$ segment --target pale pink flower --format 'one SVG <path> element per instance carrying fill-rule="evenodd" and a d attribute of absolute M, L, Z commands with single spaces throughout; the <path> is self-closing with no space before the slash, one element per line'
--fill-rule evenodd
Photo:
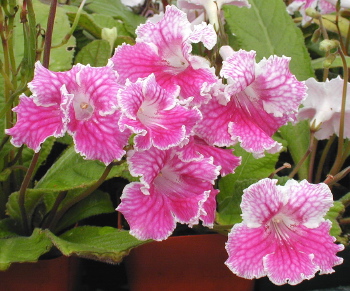
<path fill-rule="evenodd" d="M 236 1 L 228 0 L 178 0 L 177 5 L 180 9 L 186 12 L 190 12 L 190 18 L 188 19 L 192 22 L 197 20 L 193 18 L 193 14 L 195 14 L 202 19 L 209 20 L 209 23 L 213 25 L 217 31 L 219 27 L 219 21 L 218 16 L 220 15 L 221 9 L 224 4 L 233 5 L 241 7 L 245 6 L 246 7 L 251 7 L 247 0 L 234 0 Z M 191 13 L 193 10 L 195 13 Z"/>
<path fill-rule="evenodd" d="M 299 11 L 302 16 L 302 25 L 306 24 L 308 22 L 312 21 L 312 17 L 306 15 L 305 10 L 309 8 L 312 8 L 317 10 L 322 14 L 326 14 L 331 13 L 336 11 L 336 9 L 332 2 L 336 2 L 338 0 L 332 1 L 334 0 L 295 0 L 290 4 L 288 5 L 287 9 L 288 13 L 293 14 L 294 14 L 295 11 Z M 345 1 L 348 2 L 348 0 Z"/>
<path fill-rule="evenodd" d="M 250 279 L 266 276 L 276 285 L 288 284 L 295 285 L 306 279 L 313 278 L 318 270 L 322 275 L 334 272 L 333 267 L 342 263 L 343 259 L 335 255 L 345 247 L 335 244 L 335 238 L 329 235 L 331 222 L 323 218 L 333 203 L 332 194 L 327 184 L 311 184 L 304 180 L 300 182 L 291 179 L 283 186 L 276 185 L 277 180 L 263 179 L 247 188 L 244 192 L 241 203 L 243 222 L 235 225 L 230 232 L 226 248 L 229 255 L 229 259 L 225 262 L 232 272 L 239 276 Z"/>
<path fill-rule="evenodd" d="M 214 98 L 200 108 L 204 119 L 195 128 L 196 134 L 210 144 L 220 146 L 231 146 L 239 142 L 246 151 L 251 152 L 257 157 L 263 156 L 265 151 L 272 153 L 278 152 L 282 147 L 270 137 L 283 125 L 290 121 L 295 121 L 298 108 L 305 95 L 306 88 L 303 82 L 299 82 L 289 70 L 289 64 L 290 58 L 273 56 L 268 59 L 263 59 L 256 65 L 254 51 L 248 52 L 241 50 L 237 52 L 232 52 L 223 63 L 221 74 L 228 82 L 224 89 L 225 99 L 218 93 L 219 98 Z"/>
<path fill-rule="evenodd" d="M 137 37 L 136 44 L 132 46 L 125 44 L 117 48 L 114 55 L 111 60 L 114 62 L 114 69 L 119 73 L 119 80 L 123 85 L 128 78 L 131 82 L 135 82 L 139 78 L 144 78 L 153 73 L 158 83 L 164 88 L 173 92 L 175 86 L 180 86 L 180 98 L 193 100 L 192 105 L 198 105 L 210 99 L 210 95 L 204 92 L 215 83 L 217 79 L 209 63 L 204 57 L 191 55 L 192 43 L 202 42 L 206 48 L 210 49 L 216 44 L 217 36 L 212 26 L 203 23 L 191 29 L 191 25 L 187 19 L 186 14 L 174 6 L 167 6 L 166 11 L 162 19 L 156 23 L 150 22 L 139 26 L 136 31 Z"/>
<path fill-rule="evenodd" d="M 115 73 L 110 65 L 105 67 L 94 68 L 89 66 L 75 65 L 69 72 L 53 72 L 45 68 L 37 61 L 35 68 L 35 77 L 28 85 L 34 95 L 30 97 L 21 96 L 20 103 L 14 110 L 17 114 L 18 121 L 14 127 L 6 130 L 6 134 L 13 135 L 12 142 L 16 147 L 25 144 L 37 152 L 40 148 L 40 144 L 50 136 L 61 137 L 67 132 L 73 136 L 76 151 L 82 154 L 88 159 L 97 159 L 107 164 L 116 159 L 121 159 L 125 152 L 123 148 L 127 143 L 130 132 L 120 133 L 117 124 L 121 113 L 118 109 L 116 94 L 120 88 Z"/>
<path fill-rule="evenodd" d="M 315 137 L 319 140 L 327 139 L 334 134 L 339 135 L 341 105 L 342 101 L 343 81 L 340 77 L 330 80 L 326 80 L 326 82 L 318 82 L 313 78 L 311 78 L 306 81 L 307 89 L 307 96 L 303 103 L 303 108 L 299 109 L 298 118 L 299 120 L 310 119 L 310 123 L 313 128 L 320 128 L 315 133 Z M 344 138 L 350 138 L 350 127 L 345 125 L 350 124 L 350 91 L 348 88 L 347 92 L 345 112 Z"/>
<path fill-rule="evenodd" d="M 174 149 L 166 150 L 160 150 L 154 147 L 149 150 L 141 152 L 135 152 L 132 156 L 128 158 L 130 173 L 135 176 L 141 176 L 141 182 L 134 182 L 126 186 L 121 197 L 121 202 L 117 209 L 124 215 L 130 226 L 130 233 L 140 240 L 152 239 L 157 240 L 164 240 L 172 233 L 176 226 L 177 222 L 192 225 L 197 224 L 199 219 L 205 220 L 208 225 L 213 224 L 209 220 L 213 218 L 213 214 L 215 211 L 215 197 L 218 191 L 213 189 L 213 184 L 219 173 L 219 168 L 212 163 L 212 158 L 204 158 L 198 161 L 182 162 Z M 211 194 L 212 196 L 207 205 L 203 206 Z M 208 221 L 204 217 L 209 214 Z"/>
<path fill-rule="evenodd" d="M 118 97 L 119 104 L 123 113 L 119 122 L 120 129 L 124 131 L 125 128 L 129 128 L 137 135 L 134 140 L 136 149 L 141 150 L 149 149 L 152 145 L 162 150 L 179 145 L 191 132 L 197 121 L 201 119 L 201 115 L 197 108 L 188 109 L 179 104 L 177 97 L 179 92 L 179 88 L 172 92 L 165 90 L 157 83 L 153 74 L 143 80 L 139 79 L 136 83 L 127 82 L 125 89 L 120 91 Z"/>

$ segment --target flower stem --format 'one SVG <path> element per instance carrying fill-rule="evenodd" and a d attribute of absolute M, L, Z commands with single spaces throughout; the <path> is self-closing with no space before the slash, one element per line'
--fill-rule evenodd
<path fill-rule="evenodd" d="M 332 145 L 334 141 L 336 136 L 334 134 L 327 142 L 327 143 L 324 149 L 323 149 L 322 153 L 318 166 L 315 178 L 315 183 L 319 183 L 321 180 L 322 170 L 323 170 L 326 159 Z"/>
<path fill-rule="evenodd" d="M 19 192 L 19 196 L 18 201 L 22 219 L 23 229 L 25 234 L 28 235 L 30 234 L 30 230 L 29 223 L 25 207 L 25 199 L 26 189 L 27 189 L 34 171 L 36 165 L 39 157 L 40 152 L 34 154 L 31 163 L 22 183 Z"/>
<path fill-rule="evenodd" d="M 50 230 L 54 229 L 59 221 L 66 212 L 73 206 L 79 202 L 86 198 L 94 191 L 104 182 L 114 165 L 120 165 L 126 161 L 124 160 L 119 161 L 121 162 L 114 163 L 110 163 L 105 169 L 98 181 L 79 195 L 75 197 L 59 209 L 55 214 L 50 225 Z"/>
<path fill-rule="evenodd" d="M 49 68 L 50 54 L 52 40 L 52 37 L 54 22 L 56 12 L 57 4 L 57 0 L 52 0 L 51 3 L 49 14 L 45 36 L 45 41 L 43 59 L 43 65 L 45 68 Z"/>
<path fill-rule="evenodd" d="M 340 120 L 339 129 L 338 142 L 338 146 L 336 158 L 332 168 L 330 172 L 331 175 L 334 175 L 339 172 L 340 169 L 342 165 L 343 150 L 344 142 L 344 137 L 345 115 L 346 102 L 347 94 L 348 67 L 347 65 L 345 56 L 340 46 L 338 50 L 338 51 L 340 56 L 342 60 L 344 70 L 343 83 L 342 101 L 341 105 Z"/>

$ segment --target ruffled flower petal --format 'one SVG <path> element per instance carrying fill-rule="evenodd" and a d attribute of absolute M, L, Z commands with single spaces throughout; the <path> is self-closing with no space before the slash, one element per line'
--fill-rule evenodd
<path fill-rule="evenodd" d="M 68 125 L 68 131 L 73 137 L 76 151 L 90 160 L 99 160 L 106 164 L 106 165 L 110 163 L 114 160 L 120 160 L 125 155 L 125 151 L 123 148 L 128 144 L 128 140 L 131 134 L 132 133 L 128 130 L 121 132 L 117 125 L 122 112 L 117 111 L 112 114 L 106 116 L 95 114 L 88 120 L 72 120 Z"/>
<path fill-rule="evenodd" d="M 64 135 L 66 128 L 67 117 L 65 113 L 59 105 L 41 106 L 36 105 L 33 98 L 22 95 L 20 97 L 20 104 L 12 110 L 17 113 L 17 122 L 14 127 L 5 130 L 5 133 L 12 136 L 11 142 L 14 146 L 19 147 L 23 144 L 25 144 L 36 152 L 40 151 L 40 145 L 50 136 L 60 137 Z M 62 106 L 64 107 L 69 100 L 63 100 Z"/>
<path fill-rule="evenodd" d="M 201 117 L 200 112 L 196 109 L 188 109 L 178 104 L 176 97 L 178 92 L 168 92 L 158 85 L 153 74 L 144 80 L 140 80 L 133 84 L 128 84 L 124 90 L 120 91 L 118 98 L 121 108 L 124 113 L 119 122 L 121 130 L 127 127 L 131 129 L 134 133 L 138 134 L 134 140 L 136 149 L 143 150 L 149 149 L 152 145 L 162 150 L 179 145 L 189 134 L 196 123 Z"/>
<path fill-rule="evenodd" d="M 322 184 L 312 185 L 305 181 L 300 182 L 292 181 L 287 182 L 285 186 L 276 185 L 277 180 L 263 179 L 244 190 L 241 203 L 243 222 L 234 226 L 231 231 L 226 247 L 229 254 L 229 258 L 226 263 L 235 274 L 250 279 L 267 275 L 274 284 L 281 285 L 287 283 L 294 285 L 299 283 L 305 279 L 311 279 L 318 270 L 320 274 L 331 273 L 334 266 L 342 263 L 342 259 L 336 256 L 337 252 L 342 250 L 344 246 L 334 244 L 335 239 L 329 234 L 331 225 L 330 221 L 324 221 L 322 217 L 332 204 L 328 202 L 331 193 L 328 187 Z M 310 215 L 306 214 L 306 209 L 311 211 Z"/>
<path fill-rule="evenodd" d="M 274 250 L 263 227 L 253 228 L 247 227 L 244 223 L 240 223 L 234 225 L 228 237 L 228 240 L 226 244 L 226 249 L 228 253 L 229 257 L 225 263 L 233 273 L 247 279 L 260 278 L 266 275 L 263 263 L 263 258 L 268 254 L 273 252 Z"/>
<path fill-rule="evenodd" d="M 140 183 L 134 182 L 127 185 L 124 189 L 121 198 L 121 203 L 116 210 L 122 212 L 125 218 L 128 222 L 130 226 L 130 234 L 141 240 L 153 239 L 159 241 L 166 239 L 172 233 L 176 226 L 176 224 L 165 196 L 164 196 L 159 193 L 155 192 L 150 195 L 146 195 L 140 190 L 144 185 Z"/>

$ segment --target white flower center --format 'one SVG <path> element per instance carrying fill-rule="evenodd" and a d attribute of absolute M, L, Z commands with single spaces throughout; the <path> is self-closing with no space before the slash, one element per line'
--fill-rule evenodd
<path fill-rule="evenodd" d="M 74 94 L 73 105 L 76 119 L 79 120 L 88 120 L 92 115 L 94 111 L 94 107 L 91 101 L 87 95 L 79 92 L 79 93 Z"/>

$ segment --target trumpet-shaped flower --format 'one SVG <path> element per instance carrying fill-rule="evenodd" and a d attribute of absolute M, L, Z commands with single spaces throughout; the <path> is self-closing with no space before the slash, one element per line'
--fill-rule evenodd
<path fill-rule="evenodd" d="M 183 106 L 178 104 L 178 88 L 172 92 L 164 90 L 155 80 L 154 74 L 143 80 L 139 80 L 135 83 L 127 82 L 126 88 L 120 91 L 118 98 L 119 104 L 123 113 L 119 123 L 120 129 L 130 128 L 137 135 L 134 140 L 135 146 L 138 150 L 144 150 L 154 146 L 160 149 L 167 149 L 179 145 L 191 132 L 194 126 L 201 117 L 200 112 L 196 109 L 188 109 Z"/>
<path fill-rule="evenodd" d="M 281 149 L 281 145 L 270 137 L 283 125 L 290 121 L 295 121 L 298 108 L 305 95 L 306 88 L 303 82 L 299 82 L 289 70 L 289 64 L 290 58 L 273 56 L 268 59 L 264 59 L 257 64 L 255 62 L 255 51 L 248 52 L 241 50 L 237 52 L 231 51 L 231 55 L 227 57 L 223 64 L 221 75 L 228 79 L 228 83 L 224 90 L 225 98 L 213 98 L 209 103 L 202 106 L 201 111 L 203 115 L 203 119 L 195 129 L 197 134 L 207 142 L 219 146 L 231 146 L 239 141 L 244 149 L 258 157 L 263 156 L 265 150 L 271 153 L 275 153 Z"/>
<path fill-rule="evenodd" d="M 198 223 L 199 218 L 211 214 L 207 207 L 212 208 L 215 212 L 215 196 L 218 192 L 213 189 L 213 184 L 219 173 L 218 167 L 212 164 L 212 158 L 204 158 L 198 161 L 183 162 L 179 158 L 174 149 L 166 150 L 160 150 L 154 147 L 147 151 L 135 152 L 128 160 L 129 166 L 131 174 L 135 176 L 141 176 L 141 182 L 133 182 L 125 187 L 121 198 L 121 202 L 117 210 L 123 213 L 130 226 L 130 233 L 140 240 L 152 239 L 157 240 L 164 240 L 172 233 L 176 226 L 176 222 L 185 223 L 191 225 Z M 209 195 L 213 196 L 214 200 L 211 199 L 205 207 L 203 205 L 208 199 Z"/>
<path fill-rule="evenodd" d="M 339 134 L 341 105 L 342 101 L 343 81 L 340 77 L 330 80 L 326 80 L 326 82 L 318 82 L 313 78 L 311 78 L 306 81 L 307 88 L 307 97 L 303 102 L 304 107 L 299 110 L 298 117 L 299 120 L 310 119 L 310 124 L 314 127 L 319 129 L 315 133 L 315 137 L 319 140 L 327 139 L 334 134 Z M 350 123 L 350 93 L 347 89 L 347 100 L 345 110 L 345 125 Z M 350 138 L 350 130 L 349 126 L 344 126 L 344 137 Z"/>
<path fill-rule="evenodd" d="M 241 203 L 243 222 L 235 225 L 230 232 L 226 247 L 230 258 L 225 262 L 232 272 L 239 276 L 250 279 L 266 276 L 276 285 L 281 285 L 287 283 L 294 285 L 299 283 L 305 279 L 311 279 L 318 270 L 321 275 L 334 272 L 333 267 L 342 263 L 342 258 L 336 256 L 337 252 L 342 250 L 345 246 L 334 244 L 335 238 L 329 235 L 331 222 L 323 218 L 333 203 L 331 191 L 326 184 L 311 184 L 304 180 L 300 182 L 291 179 L 283 186 L 276 186 L 277 180 L 263 179 L 247 188 L 244 192 Z"/>
<path fill-rule="evenodd" d="M 53 72 L 45 68 L 38 62 L 35 67 L 35 77 L 28 85 L 34 95 L 30 97 L 21 96 L 20 103 L 14 110 L 18 115 L 16 124 L 12 129 L 7 129 L 6 133 L 13 136 L 12 142 L 16 147 L 24 144 L 36 151 L 40 150 L 40 145 L 48 136 L 62 137 L 66 131 L 73 136 L 76 151 L 82 154 L 88 159 L 97 159 L 107 164 L 116 159 L 120 159 L 125 153 L 123 147 L 127 144 L 130 131 L 120 133 L 117 124 L 121 114 L 118 109 L 116 96 L 120 87 L 111 66 L 95 68 L 78 64 L 67 72 Z"/>
<path fill-rule="evenodd" d="M 156 81 L 164 88 L 173 92 L 175 86 L 180 86 L 180 97 L 184 99 L 191 98 L 194 105 L 198 105 L 210 99 L 210 95 L 205 93 L 216 81 L 216 77 L 207 60 L 202 57 L 191 55 L 192 48 L 191 44 L 201 42 L 210 50 L 216 43 L 216 34 L 212 26 L 203 23 L 191 29 L 191 25 L 187 19 L 185 14 L 174 6 L 167 6 L 163 18 L 157 23 L 149 22 L 139 26 L 136 32 L 137 35 L 136 44 L 132 46 L 125 44 L 117 48 L 114 55 L 111 59 L 114 63 L 114 69 L 119 73 L 119 82 L 124 84 L 127 78 L 134 83 L 139 78 L 144 78 L 153 73 L 156 77 Z"/>

